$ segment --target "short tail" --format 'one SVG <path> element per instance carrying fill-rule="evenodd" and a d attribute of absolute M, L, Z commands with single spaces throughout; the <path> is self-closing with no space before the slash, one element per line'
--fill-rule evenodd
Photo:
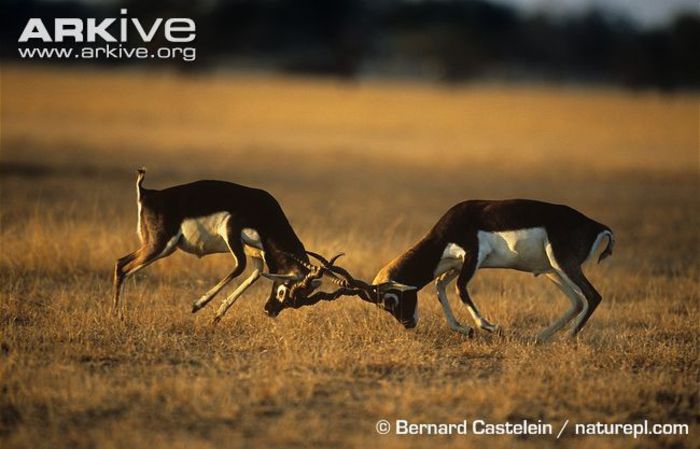
<path fill-rule="evenodd" d="M 604 251 L 600 255 L 598 259 L 598 264 L 606 258 L 612 255 L 615 244 L 615 240 L 613 232 L 608 228 L 602 232 L 602 236 L 603 235 L 608 237 L 608 242 L 606 247 Z"/>
<path fill-rule="evenodd" d="M 140 167 L 142 168 L 137 169 L 137 179 L 136 183 L 138 189 L 141 189 L 141 186 L 145 177 L 146 169 L 145 167 Z"/>
<path fill-rule="evenodd" d="M 142 184 L 144 180 L 146 171 L 145 167 L 142 167 L 137 170 L 136 191 L 137 189 L 137 200 L 140 201 L 143 191 Z"/>

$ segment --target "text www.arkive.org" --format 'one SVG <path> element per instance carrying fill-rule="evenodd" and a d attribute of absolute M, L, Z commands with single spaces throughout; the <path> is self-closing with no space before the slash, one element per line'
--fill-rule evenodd
<path fill-rule="evenodd" d="M 102 46 L 74 48 L 56 47 L 43 48 L 35 47 L 22 47 L 18 48 L 19 55 L 23 59 L 66 59 L 99 60 L 140 59 L 146 60 L 151 59 L 178 59 L 187 62 L 193 62 L 196 58 L 196 47 L 161 47 L 151 50 L 145 47 L 125 47 L 122 45 L 107 45 Z"/>

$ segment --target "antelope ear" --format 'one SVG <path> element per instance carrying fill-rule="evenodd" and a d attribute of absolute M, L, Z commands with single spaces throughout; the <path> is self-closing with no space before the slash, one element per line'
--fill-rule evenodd
<path fill-rule="evenodd" d="M 384 283 L 377 286 L 378 291 L 383 293 L 389 290 L 398 290 L 402 292 L 408 291 L 417 290 L 417 287 L 404 284 L 393 281 L 388 282 Z"/>
<path fill-rule="evenodd" d="M 266 273 L 264 272 L 259 274 L 268 279 L 275 281 L 286 281 L 293 280 L 298 281 L 304 277 L 299 275 L 290 273 L 288 274 L 280 274 Z"/>

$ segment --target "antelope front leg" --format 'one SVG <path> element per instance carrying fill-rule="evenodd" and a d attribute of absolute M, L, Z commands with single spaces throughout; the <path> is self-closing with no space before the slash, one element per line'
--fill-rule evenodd
<path fill-rule="evenodd" d="M 559 274 L 555 272 L 546 275 L 567 297 L 571 303 L 570 308 L 558 319 L 539 334 L 537 338 L 537 343 L 542 343 L 548 340 L 557 332 L 561 329 L 583 310 L 584 302 L 572 283 Z"/>
<path fill-rule="evenodd" d="M 237 276 L 238 270 L 237 267 L 217 284 L 198 299 L 193 303 L 192 308 L 192 313 L 195 313 L 201 309 L 209 303 L 227 284 Z"/>
<path fill-rule="evenodd" d="M 254 265 L 254 269 L 250 276 L 245 281 L 241 283 L 235 291 L 224 300 L 217 311 L 212 323 L 218 323 L 227 311 L 235 302 L 252 284 L 258 280 L 263 269 L 263 260 L 256 257 L 251 259 Z"/>
<path fill-rule="evenodd" d="M 247 263 L 246 256 L 237 228 L 232 228 L 229 222 L 227 226 L 226 232 L 222 235 L 230 251 L 235 263 L 235 268 L 223 279 L 192 304 L 192 313 L 195 313 L 206 305 L 230 282 L 244 272 Z"/>
<path fill-rule="evenodd" d="M 446 292 L 445 288 L 449 282 L 457 276 L 457 273 L 454 269 L 441 275 L 437 278 L 435 283 L 437 291 L 438 299 L 442 306 L 447 322 L 451 329 L 469 337 L 473 337 L 475 331 L 469 326 L 461 325 L 455 318 L 451 309 Z"/>
<path fill-rule="evenodd" d="M 456 290 L 463 304 L 467 306 L 468 310 L 478 327 L 483 330 L 490 332 L 500 332 L 499 326 L 491 323 L 482 316 L 479 310 L 472 300 L 467 288 L 469 282 L 475 274 L 480 261 L 475 257 L 466 255 L 458 278 L 456 282 Z M 478 248 L 472 249 L 471 254 L 478 253 Z"/>

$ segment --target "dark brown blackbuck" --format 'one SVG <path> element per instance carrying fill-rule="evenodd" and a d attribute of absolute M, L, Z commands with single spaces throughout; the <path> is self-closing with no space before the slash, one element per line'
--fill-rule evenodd
<path fill-rule="evenodd" d="M 251 274 L 222 303 L 215 315 L 214 322 L 219 321 L 236 300 L 261 276 L 271 279 L 273 283 L 272 290 L 265 305 L 265 311 L 271 316 L 276 316 L 284 307 L 298 307 L 327 298 L 325 292 L 318 292 L 319 296 L 308 296 L 320 285 L 325 269 L 310 263 L 304 246 L 293 229 L 277 200 L 266 191 L 223 181 L 203 180 L 159 190 L 145 189 L 143 185 L 145 170 L 139 169 L 136 183 L 138 218 L 137 231 L 141 244 L 140 248 L 118 259 L 114 271 L 113 309 L 120 313 L 119 300 L 123 282 L 126 278 L 156 261 L 170 255 L 178 249 L 200 257 L 216 253 L 230 253 L 233 257 L 234 267 L 230 273 L 192 304 L 192 313 L 196 312 L 209 303 L 226 285 L 245 271 L 249 255 L 253 266 Z M 263 272 L 266 264 L 269 272 Z"/>
<path fill-rule="evenodd" d="M 609 227 L 597 222 L 568 206 L 522 199 L 496 201 L 476 200 L 462 202 L 449 209 L 423 238 L 405 252 L 384 266 L 370 284 L 356 279 L 345 270 L 317 255 L 324 265 L 342 286 L 333 296 L 356 295 L 363 299 L 377 304 L 389 312 L 407 328 L 415 327 L 418 321 L 417 292 L 434 279 L 437 291 L 437 296 L 449 325 L 453 330 L 471 336 L 474 330 L 469 326 L 460 324 L 454 317 L 446 293 L 446 286 L 455 278 L 457 292 L 479 328 L 491 332 L 499 328 L 483 317 L 472 300 L 467 287 L 477 270 L 483 268 L 506 268 L 532 273 L 536 276 L 543 274 L 558 286 L 569 299 L 571 306 L 562 316 L 538 335 L 539 342 L 546 340 L 573 320 L 569 335 L 577 336 L 603 298 L 583 274 L 582 265 L 597 254 L 606 239 L 608 244 L 598 257 L 598 263 L 612 254 L 615 241 L 613 233 Z"/>

